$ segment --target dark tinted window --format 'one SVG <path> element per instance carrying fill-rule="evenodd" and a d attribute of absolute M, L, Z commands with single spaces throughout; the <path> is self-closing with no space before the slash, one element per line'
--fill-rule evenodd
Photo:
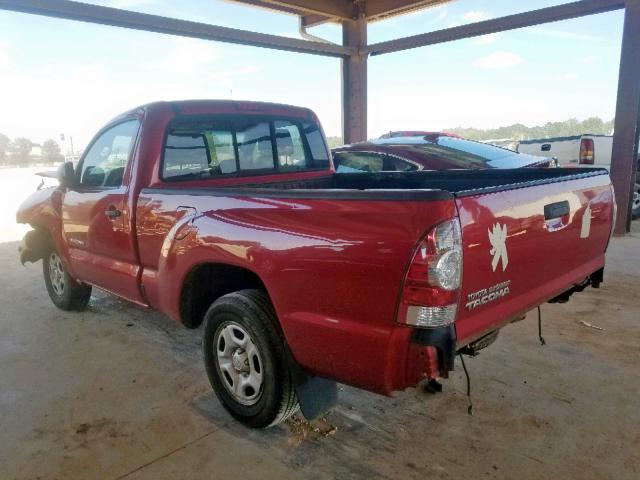
<path fill-rule="evenodd" d="M 385 170 L 390 171 L 413 171 L 418 169 L 418 166 L 410 162 L 391 156 L 387 156 L 385 164 Z"/>
<path fill-rule="evenodd" d="M 316 167 L 328 167 L 329 156 L 323 137 L 318 125 L 310 122 L 305 122 L 302 124 L 307 141 L 308 142 L 312 157 L 316 163 Z"/>
<path fill-rule="evenodd" d="M 385 155 L 371 152 L 342 152 L 334 154 L 334 162 L 337 173 L 350 173 L 373 172 L 379 172 L 384 170 L 384 161 Z"/>
<path fill-rule="evenodd" d="M 167 133 L 162 170 L 164 179 L 203 178 L 228 174 L 256 171 L 285 171 L 328 168 L 329 164 L 324 140 L 317 125 L 308 122 L 299 123 L 294 120 L 236 119 L 230 117 L 217 120 L 181 119 L 170 126 Z"/>

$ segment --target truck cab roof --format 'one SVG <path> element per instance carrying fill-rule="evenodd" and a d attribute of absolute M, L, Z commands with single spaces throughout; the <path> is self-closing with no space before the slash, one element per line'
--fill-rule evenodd
<path fill-rule="evenodd" d="M 169 107 L 178 115 L 236 114 L 246 114 L 287 116 L 312 120 L 318 122 L 317 118 L 313 111 L 308 108 L 284 104 L 250 101 L 214 99 L 198 99 L 196 100 L 161 101 L 144 104 L 124 112 L 112 119 L 109 123 L 113 123 L 134 116 L 138 116 L 150 110 Z"/>

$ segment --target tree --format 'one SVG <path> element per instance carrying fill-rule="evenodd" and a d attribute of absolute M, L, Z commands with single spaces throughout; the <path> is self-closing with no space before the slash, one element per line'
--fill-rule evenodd
<path fill-rule="evenodd" d="M 52 163 L 59 162 L 64 160 L 64 156 L 61 154 L 61 150 L 59 144 L 51 139 L 49 139 L 42 143 L 41 150 L 41 155 L 43 163 Z"/>
<path fill-rule="evenodd" d="M 0 133 L 0 165 L 8 163 L 8 153 L 10 141 L 10 139 L 6 136 Z"/>
<path fill-rule="evenodd" d="M 22 166 L 28 166 L 31 161 L 31 151 L 33 144 L 29 139 L 22 137 L 18 137 L 13 140 L 10 145 L 10 163 L 15 165 Z"/>
<path fill-rule="evenodd" d="M 327 137 L 327 141 L 329 145 L 330 148 L 334 148 L 343 144 L 343 142 L 342 137 L 339 137 L 336 136 L 332 137 Z"/>
<path fill-rule="evenodd" d="M 528 127 L 522 124 L 515 124 L 492 129 L 482 129 L 458 127 L 444 130 L 455 133 L 465 138 L 476 140 L 481 140 L 510 138 L 514 140 L 568 136 L 587 134 L 599 134 L 610 135 L 613 128 L 613 121 L 604 121 L 597 117 L 592 117 L 581 121 L 575 118 L 571 118 L 561 122 L 548 122 L 543 125 Z"/>

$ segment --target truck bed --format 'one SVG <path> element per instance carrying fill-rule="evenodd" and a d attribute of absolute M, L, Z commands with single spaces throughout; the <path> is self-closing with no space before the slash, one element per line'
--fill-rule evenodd
<path fill-rule="evenodd" d="M 214 194 L 219 190 L 225 192 L 231 188 L 238 196 L 245 193 L 254 195 L 279 196 L 287 190 L 286 196 L 298 195 L 303 196 L 358 196 L 357 191 L 380 190 L 392 191 L 397 190 L 439 190 L 444 192 L 438 195 L 442 198 L 450 197 L 449 193 L 458 196 L 469 195 L 482 191 L 486 192 L 559 182 L 575 179 L 607 174 L 607 170 L 602 168 L 583 168 L 578 171 L 574 168 L 542 168 L 538 169 L 506 169 L 429 171 L 344 174 L 336 173 L 332 175 L 282 182 L 270 182 L 267 176 L 259 183 L 250 183 L 220 187 L 195 187 Z M 364 193 L 357 198 L 379 197 L 380 192 L 370 194 Z M 180 186 L 181 192 L 189 184 Z M 311 193 L 314 190 L 321 191 L 317 194 Z M 289 190 L 301 190 L 293 193 Z M 267 189 L 276 191 L 270 193 Z"/>
<path fill-rule="evenodd" d="M 411 330 L 394 323 L 407 266 L 418 240 L 433 226 L 456 215 L 460 218 L 464 254 L 462 284 L 455 326 L 458 349 L 589 278 L 604 266 L 604 255 L 611 230 L 613 201 L 609 177 L 605 170 L 521 169 L 509 170 L 326 175 L 301 181 L 273 182 L 263 176 L 263 182 L 232 186 L 172 185 L 141 190 L 137 209 L 139 246 L 143 272 L 141 282 L 152 305 L 184 322 L 184 304 L 175 289 L 175 279 L 185 279 L 193 265 L 213 260 L 254 270 L 271 296 L 286 337 L 297 361 L 315 374 L 385 393 L 405 387 L 403 366 L 392 361 L 407 344 Z M 503 229 L 508 257 L 493 266 L 491 235 Z M 587 216 L 590 228 L 587 236 L 582 235 Z"/>

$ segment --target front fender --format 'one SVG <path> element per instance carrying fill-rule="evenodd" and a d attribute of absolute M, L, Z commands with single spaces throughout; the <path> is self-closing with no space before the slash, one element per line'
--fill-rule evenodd
<path fill-rule="evenodd" d="M 46 251 L 50 247 L 52 241 L 56 249 L 64 255 L 65 249 L 62 234 L 61 211 L 63 192 L 60 188 L 48 188 L 32 192 L 19 207 L 16 213 L 16 223 L 30 224 L 35 230 L 28 232 L 19 248 L 20 259 L 23 264 L 27 262 L 34 262 L 42 258 Z"/>

